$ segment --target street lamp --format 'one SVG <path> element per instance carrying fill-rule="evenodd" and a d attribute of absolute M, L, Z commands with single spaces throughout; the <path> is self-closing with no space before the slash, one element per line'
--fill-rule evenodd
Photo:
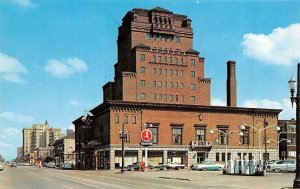
<path fill-rule="evenodd" d="M 125 145 L 124 147 L 125 138 L 127 138 L 127 130 L 125 130 L 125 123 L 122 124 L 122 130 L 121 128 L 119 132 L 120 136 L 120 137 L 122 141 L 122 164 L 121 173 L 124 173 L 125 172 L 124 167 L 124 163 L 125 149 L 124 150 Z"/>
<path fill-rule="evenodd" d="M 296 176 L 293 184 L 293 188 L 300 188 L 300 121 L 300 111 L 299 102 L 300 96 L 299 91 L 300 93 L 300 87 L 299 83 L 300 79 L 300 63 L 298 63 L 297 72 L 297 92 L 296 96 L 294 96 L 295 90 L 295 82 L 296 82 L 293 78 L 293 76 L 288 82 L 291 94 L 291 96 L 292 108 L 294 101 L 296 104 Z"/>
<path fill-rule="evenodd" d="M 261 171 L 261 158 L 262 160 L 261 155 L 261 132 L 269 128 L 276 127 L 277 131 L 281 130 L 280 129 L 277 125 L 270 126 L 266 126 L 265 124 L 264 128 L 260 129 L 257 128 L 253 126 L 245 124 L 241 124 L 243 125 L 240 125 L 239 129 L 242 130 L 243 130 L 247 127 L 245 126 L 253 128 L 254 130 L 258 131 L 259 137 L 258 135 L 259 139 L 259 142 L 258 140 L 259 146 L 259 171 Z M 266 168 L 267 167 L 263 166 L 263 172 L 264 170 L 263 174 L 266 175 Z"/>
<path fill-rule="evenodd" d="M 219 129 L 212 129 L 211 128 L 210 133 L 213 134 L 215 130 L 216 130 L 220 133 L 224 134 L 225 138 L 225 172 L 227 172 L 228 152 L 227 154 L 228 148 L 228 134 L 231 133 L 236 133 L 238 132 L 242 137 L 243 133 L 240 131 L 233 131 L 225 132 Z"/>

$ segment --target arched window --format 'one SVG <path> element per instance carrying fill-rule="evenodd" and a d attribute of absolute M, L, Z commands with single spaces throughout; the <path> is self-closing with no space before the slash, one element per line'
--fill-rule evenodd
<path fill-rule="evenodd" d="M 159 17 L 159 21 L 162 25 L 162 19 L 163 18 Z"/>
<path fill-rule="evenodd" d="M 154 17 L 154 23 L 157 23 L 158 22 L 157 17 Z"/>
<path fill-rule="evenodd" d="M 164 18 L 164 24 L 167 24 L 167 20 L 168 19 Z"/>
<path fill-rule="evenodd" d="M 171 22 L 172 24 L 170 17 L 168 20 L 169 25 L 171 25 Z"/>

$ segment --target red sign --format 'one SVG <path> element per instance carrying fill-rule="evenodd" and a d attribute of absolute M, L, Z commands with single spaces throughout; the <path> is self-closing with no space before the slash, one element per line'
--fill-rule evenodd
<path fill-rule="evenodd" d="M 151 141 L 153 136 L 151 131 L 147 129 L 144 129 L 141 133 L 141 140 L 145 142 L 147 142 Z"/>

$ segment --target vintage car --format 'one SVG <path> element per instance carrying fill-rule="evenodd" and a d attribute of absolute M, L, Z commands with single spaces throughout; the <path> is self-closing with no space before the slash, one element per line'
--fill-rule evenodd
<path fill-rule="evenodd" d="M 273 171 L 277 173 L 284 171 L 287 172 L 295 172 L 296 168 L 296 160 L 279 160 L 272 164 L 267 165 L 267 170 L 269 171 Z"/>
<path fill-rule="evenodd" d="M 205 161 L 197 164 L 193 164 L 191 167 L 192 170 L 200 170 L 198 171 L 205 170 L 203 171 L 207 170 L 216 171 L 222 170 L 224 169 L 224 165 L 216 163 L 216 162 L 209 161 Z"/>
<path fill-rule="evenodd" d="M 177 162 L 168 162 L 170 163 L 160 165 L 160 170 L 175 169 L 175 170 L 184 169 L 185 167 L 185 165 L 183 164 L 181 164 Z"/>

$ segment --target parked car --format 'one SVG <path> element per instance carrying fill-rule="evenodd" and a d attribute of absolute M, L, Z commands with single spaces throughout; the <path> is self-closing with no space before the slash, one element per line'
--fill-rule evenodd
<path fill-rule="evenodd" d="M 168 162 L 170 163 L 160 165 L 160 170 L 175 169 L 175 170 L 184 169 L 185 167 L 185 165 L 183 164 L 181 164 L 177 162 Z"/>
<path fill-rule="evenodd" d="M 132 165 L 128 165 L 127 168 L 128 171 L 131 171 L 140 170 L 140 164 L 138 163 L 133 163 Z"/>
<path fill-rule="evenodd" d="M 43 167 L 49 167 L 49 163 L 48 162 L 44 162 L 43 165 Z"/>
<path fill-rule="evenodd" d="M 269 171 L 273 171 L 277 173 L 282 172 L 280 171 L 285 171 L 287 172 L 292 171 L 290 172 L 295 172 L 296 168 L 296 160 L 279 160 L 272 164 L 267 165 L 267 170 Z"/>
<path fill-rule="evenodd" d="M 54 162 L 49 162 L 48 165 L 49 168 L 56 168 L 56 166 Z"/>
<path fill-rule="evenodd" d="M 13 167 L 17 167 L 17 166 L 16 162 L 12 162 L 10 166 Z"/>
<path fill-rule="evenodd" d="M 62 165 L 62 169 L 71 169 L 72 167 L 70 163 L 63 163 Z"/>
<path fill-rule="evenodd" d="M 192 170 L 197 170 L 201 171 L 202 170 L 206 170 L 217 171 L 222 170 L 224 169 L 224 165 L 216 163 L 216 162 L 209 161 L 205 161 L 197 164 L 193 164 L 191 167 Z"/>
<path fill-rule="evenodd" d="M 3 171 L 4 169 L 4 164 L 0 163 L 0 171 Z"/>

